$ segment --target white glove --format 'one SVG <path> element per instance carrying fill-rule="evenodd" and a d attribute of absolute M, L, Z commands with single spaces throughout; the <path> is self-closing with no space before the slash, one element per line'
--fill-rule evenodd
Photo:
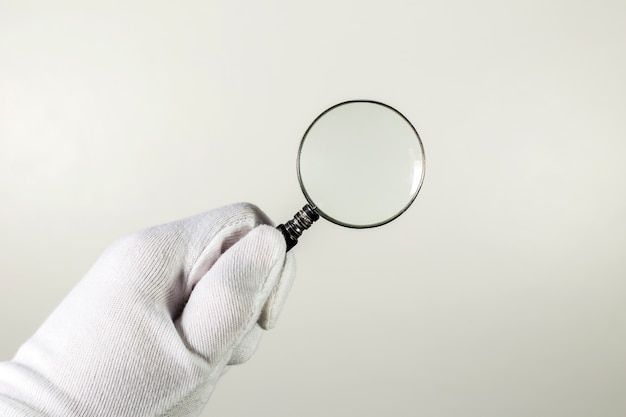
<path fill-rule="evenodd" d="M 22 346 L 13 360 L 0 364 L 0 415 L 4 417 L 17 416 L 57 417 L 98 416 L 114 417 L 195 416 L 199 414 L 218 379 L 228 366 L 246 361 L 256 349 L 262 330 L 273 326 L 295 274 L 291 256 L 286 256 L 284 238 L 279 231 L 269 226 L 270 220 L 256 207 L 244 203 L 222 208 L 176 222 L 147 229 L 124 238 L 110 247 L 29 341 Z"/>

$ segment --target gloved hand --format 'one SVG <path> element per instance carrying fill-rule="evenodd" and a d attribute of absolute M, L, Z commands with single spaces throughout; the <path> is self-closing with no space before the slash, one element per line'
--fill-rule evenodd
<path fill-rule="evenodd" d="M 246 361 L 255 350 L 263 330 L 273 327 L 294 275 L 294 264 L 290 256 L 286 256 L 284 239 L 279 231 L 267 225 L 270 221 L 259 209 L 246 203 L 222 208 L 176 222 L 150 228 L 123 238 L 108 249 L 29 341 L 22 346 L 13 360 L 0 364 L 0 416 L 59 417 L 98 416 L 115 417 L 194 416 L 200 413 L 218 379 L 228 366 Z"/>

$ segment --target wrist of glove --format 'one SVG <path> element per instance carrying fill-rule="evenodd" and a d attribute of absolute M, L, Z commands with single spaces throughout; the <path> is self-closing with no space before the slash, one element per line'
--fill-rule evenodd
<path fill-rule="evenodd" d="M 13 360 L 0 364 L 0 414 L 4 416 L 97 416 L 136 417 L 163 416 L 180 417 L 197 415 L 205 404 L 216 382 L 228 366 L 244 362 L 254 353 L 263 331 L 274 325 L 294 276 L 294 261 L 286 254 L 284 240 L 280 232 L 269 226 L 270 220 L 256 207 L 244 203 L 211 211 L 194 217 L 144 230 L 122 239 L 108 249 L 29 341 L 22 346 Z"/>

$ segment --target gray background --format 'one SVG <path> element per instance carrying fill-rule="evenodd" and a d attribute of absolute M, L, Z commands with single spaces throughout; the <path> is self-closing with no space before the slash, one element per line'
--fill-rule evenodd
<path fill-rule="evenodd" d="M 624 416 L 626 412 L 626 292 L 624 251 L 626 247 L 626 78 L 626 4 L 622 0 L 534 1 L 227 1 L 0 1 L 0 359 L 9 359 L 112 240 L 128 232 L 241 200 L 257 203 L 278 223 L 287 220 L 304 202 L 295 177 L 295 155 L 302 133 L 317 114 L 335 102 L 357 98 L 377 99 L 397 107 L 413 122 L 423 139 L 428 159 L 424 188 L 412 208 L 395 222 L 375 230 L 346 230 L 323 221 L 309 231 L 295 250 L 300 272 L 277 329 L 267 334 L 252 361 L 229 372 L 218 385 L 204 415 L 239 416 L 395 415 L 400 416 Z"/>

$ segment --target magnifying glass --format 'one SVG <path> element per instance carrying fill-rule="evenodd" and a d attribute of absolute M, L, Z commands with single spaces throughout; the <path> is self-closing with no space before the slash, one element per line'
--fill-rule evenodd
<path fill-rule="evenodd" d="M 353 100 L 340 103 L 327 109 L 316 118 L 304 134 L 299 147 L 297 159 L 297 170 L 300 186 L 308 203 L 289 221 L 276 227 L 284 234 L 288 251 L 295 246 L 302 233 L 321 217 L 338 225 L 351 228 L 372 228 L 388 223 L 404 213 L 414 201 L 422 185 L 425 171 L 425 155 L 421 140 L 416 130 L 407 118 L 394 108 L 381 102 L 366 100 Z"/>

